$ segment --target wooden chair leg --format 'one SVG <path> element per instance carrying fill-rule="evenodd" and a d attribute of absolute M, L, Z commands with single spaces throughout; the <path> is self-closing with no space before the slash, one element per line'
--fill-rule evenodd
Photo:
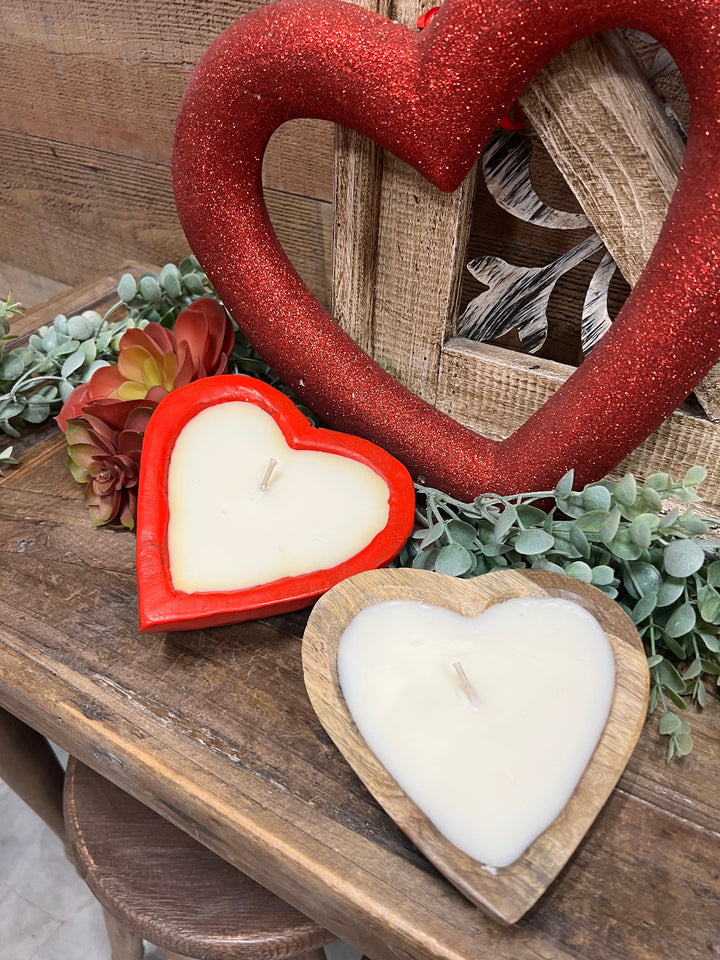
<path fill-rule="evenodd" d="M 65 832 L 63 817 L 62 796 L 64 771 L 46 738 L 4 709 L 0 707 L 0 778 L 31 807 L 57 836 L 64 840 Z"/>
<path fill-rule="evenodd" d="M 111 960 L 143 960 L 144 954 L 144 945 L 142 937 L 130 931 L 118 920 L 106 910 L 103 910 L 104 917 L 111 950 Z"/>

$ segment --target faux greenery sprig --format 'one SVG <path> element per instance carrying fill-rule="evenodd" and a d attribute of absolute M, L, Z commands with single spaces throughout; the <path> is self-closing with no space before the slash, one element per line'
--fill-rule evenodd
<path fill-rule="evenodd" d="M 713 677 L 720 686 L 720 544 L 704 538 L 710 527 L 688 507 L 663 510 L 663 501 L 671 498 L 687 505 L 698 500 L 696 488 L 706 475 L 704 468 L 692 467 L 678 484 L 666 473 L 652 474 L 641 487 L 630 473 L 617 482 L 603 481 L 573 492 L 573 471 L 565 475 L 554 490 L 507 497 L 487 494 L 465 504 L 433 489 L 418 486 L 417 527 L 397 560 L 400 565 L 433 570 L 460 577 L 472 577 L 495 569 L 527 567 L 557 572 L 591 583 L 621 604 L 635 624 L 646 646 L 651 677 L 651 713 L 661 706 L 660 732 L 669 738 L 668 759 L 692 751 L 690 723 L 668 706 L 685 712 L 688 699 L 703 707 L 706 695 L 705 681 Z"/>
<path fill-rule="evenodd" d="M 74 316 L 58 315 L 50 326 L 43 326 L 30 336 L 27 345 L 14 348 L 0 358 L 0 431 L 12 437 L 20 437 L 18 427 L 22 424 L 39 424 L 58 411 L 75 386 L 88 380 L 97 369 L 110 363 L 116 358 L 120 338 L 128 327 L 145 325 L 130 318 L 111 324 L 96 311 L 88 310 Z"/>

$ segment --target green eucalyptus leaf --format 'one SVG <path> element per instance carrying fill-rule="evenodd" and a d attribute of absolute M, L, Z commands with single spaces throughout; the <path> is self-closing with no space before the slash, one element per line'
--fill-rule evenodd
<path fill-rule="evenodd" d="M 67 323 L 67 332 L 72 339 L 79 341 L 84 341 L 95 335 L 95 323 L 89 318 L 81 314 L 69 319 Z"/>
<path fill-rule="evenodd" d="M 657 671 L 656 675 L 659 682 L 663 688 L 681 694 L 686 692 L 686 686 L 684 681 L 677 670 L 667 659 L 663 659 L 656 669 Z M 686 709 L 684 703 L 682 709 Z"/>
<path fill-rule="evenodd" d="M 519 504 L 516 509 L 518 521 L 521 526 L 526 527 L 543 526 L 547 518 L 545 511 L 531 505 L 525 504 Z"/>
<path fill-rule="evenodd" d="M 627 570 L 628 577 L 632 579 L 633 586 L 637 588 L 641 596 L 653 594 L 657 594 L 662 582 L 661 574 L 653 564 L 643 561 L 637 561 L 629 564 Z"/>
<path fill-rule="evenodd" d="M 440 551 L 436 549 L 430 549 L 428 550 L 420 551 L 415 557 L 412 564 L 413 568 L 418 569 L 434 570 L 435 562 Z"/>
<path fill-rule="evenodd" d="M 693 746 L 692 736 L 688 733 L 680 733 L 675 736 L 676 751 L 678 756 L 682 757 L 687 755 L 692 752 Z"/>
<path fill-rule="evenodd" d="M 594 484 L 585 487 L 582 493 L 583 503 L 588 512 L 597 510 L 604 511 L 610 511 L 612 500 L 610 492 L 604 486 Z"/>
<path fill-rule="evenodd" d="M 660 495 L 656 489 L 644 486 L 639 493 L 639 498 L 648 509 L 658 512 L 662 510 L 662 500 Z"/>
<path fill-rule="evenodd" d="M 554 495 L 557 499 L 563 499 L 569 496 L 572 490 L 574 479 L 574 470 L 571 469 L 559 480 L 555 488 Z"/>
<path fill-rule="evenodd" d="M 608 544 L 609 548 L 614 556 L 620 559 L 632 561 L 637 560 L 641 557 L 643 550 L 640 546 L 633 542 L 628 533 L 625 529 L 620 529 L 612 541 Z"/>
<path fill-rule="evenodd" d="M 16 400 L 10 399 L 4 401 L 0 401 L 0 419 L 5 420 L 9 420 L 19 415 L 25 407 L 24 399 L 20 398 Z"/>
<path fill-rule="evenodd" d="M 682 482 L 683 487 L 693 487 L 698 485 L 704 481 L 707 476 L 707 472 L 703 466 L 695 465 L 688 469 Z"/>
<path fill-rule="evenodd" d="M 702 642 L 709 652 L 714 653 L 720 653 L 720 638 L 716 635 L 711 633 L 704 629 L 698 629 L 698 633 Z"/>
<path fill-rule="evenodd" d="M 66 379 L 74 372 L 84 365 L 86 358 L 84 351 L 80 349 L 77 350 L 65 359 L 62 365 L 60 373 L 61 377 Z"/>
<path fill-rule="evenodd" d="M 445 546 L 439 551 L 435 564 L 435 568 L 436 572 L 446 574 L 452 576 L 461 576 L 471 570 L 474 564 L 474 559 L 471 553 L 463 546 L 457 543 L 452 543 Z"/>
<path fill-rule="evenodd" d="M 684 680 L 687 684 L 689 680 L 699 677 L 702 672 L 702 664 L 700 658 L 695 658 L 682 675 Z"/>
<path fill-rule="evenodd" d="M 639 624 L 652 614 L 656 607 L 657 601 L 655 595 L 650 595 L 640 598 L 631 611 L 630 615 L 632 620 L 635 624 Z"/>
<path fill-rule="evenodd" d="M 452 542 L 460 544 L 467 547 L 473 544 L 476 538 L 477 534 L 476 528 L 470 524 L 456 519 L 452 519 L 446 524 L 445 531 L 448 537 Z"/>
<path fill-rule="evenodd" d="M 29 402 L 21 415 L 22 420 L 31 424 L 38 424 L 44 422 L 50 415 L 50 408 L 48 404 L 44 402 Z"/>
<path fill-rule="evenodd" d="M 608 521 L 610 514 L 606 511 L 593 510 L 586 513 L 576 519 L 575 524 L 585 534 L 588 539 L 593 539 L 599 536 L 604 524 Z"/>
<path fill-rule="evenodd" d="M 720 587 L 720 560 L 716 560 L 711 562 L 708 566 L 706 574 L 707 583 L 712 586 L 716 587 Z"/>
<path fill-rule="evenodd" d="M 652 531 L 649 524 L 645 519 L 644 514 L 635 518 L 631 523 L 629 529 L 629 534 L 632 541 L 642 548 L 647 548 L 651 545 L 652 539 Z"/>
<path fill-rule="evenodd" d="M 680 578 L 665 578 L 658 589 L 657 596 L 658 606 L 663 607 L 671 605 L 683 594 L 685 587 L 684 579 Z"/>
<path fill-rule="evenodd" d="M 197 296 L 202 296 L 206 291 L 201 276 L 197 273 L 188 273 L 182 277 L 182 287 L 190 294 Z"/>
<path fill-rule="evenodd" d="M 0 431 L 4 432 L 7 435 L 14 438 L 19 438 L 21 435 L 18 430 L 13 427 L 4 416 L 0 407 Z"/>
<path fill-rule="evenodd" d="M 647 659 L 648 668 L 651 669 L 659 664 L 663 659 L 662 655 L 656 653 Z"/>
<path fill-rule="evenodd" d="M 568 564 L 564 569 L 565 574 L 570 577 L 589 583 L 592 581 L 592 571 L 588 564 L 583 561 L 575 561 Z"/>
<path fill-rule="evenodd" d="M 138 290 L 141 296 L 149 303 L 155 304 L 162 299 L 162 291 L 159 283 L 157 279 L 154 275 L 143 275 L 138 282 Z"/>
<path fill-rule="evenodd" d="M 703 620 L 710 624 L 720 624 L 720 595 L 714 587 L 707 584 L 698 590 L 697 597 L 697 602 L 698 610 Z"/>
<path fill-rule="evenodd" d="M 534 558 L 530 568 L 540 570 L 561 574 L 565 574 L 565 570 L 558 564 L 548 560 L 541 556 Z"/>
<path fill-rule="evenodd" d="M 80 349 L 84 355 L 84 363 L 91 363 L 96 359 L 97 353 L 97 349 L 95 341 L 90 339 L 81 343 Z"/>
<path fill-rule="evenodd" d="M 660 492 L 661 496 L 668 496 L 672 486 L 672 481 L 669 474 L 658 472 L 650 475 L 646 480 L 643 486 L 644 489 L 647 488 Z"/>
<path fill-rule="evenodd" d="M 584 559 L 589 559 L 591 555 L 591 549 L 589 541 L 580 526 L 574 523 L 569 532 L 569 541 Z"/>
<path fill-rule="evenodd" d="M 25 367 L 22 357 L 17 354 L 15 350 L 0 358 L 0 380 L 14 381 L 22 376 Z"/>
<path fill-rule="evenodd" d="M 614 582 L 615 576 L 613 568 L 607 565 L 600 564 L 592 568 L 591 577 L 591 582 L 597 586 L 609 586 Z"/>
<path fill-rule="evenodd" d="M 677 732 L 681 729 L 680 718 L 675 714 L 669 711 L 661 718 L 659 726 L 660 733 L 664 735 L 670 735 Z"/>
<path fill-rule="evenodd" d="M 665 629 L 670 636 L 677 639 L 689 633 L 694 629 L 696 622 L 696 615 L 694 607 L 691 602 L 686 602 L 675 608 L 672 612 L 665 625 Z"/>
<path fill-rule="evenodd" d="M 578 518 L 583 516 L 585 512 L 583 501 L 582 494 L 578 492 L 573 492 L 565 498 L 558 498 L 557 503 L 558 507 L 567 517 Z"/>
<path fill-rule="evenodd" d="M 130 273 L 126 273 L 121 277 L 117 289 L 118 298 L 125 303 L 127 303 L 135 297 L 138 291 L 136 280 Z"/>
<path fill-rule="evenodd" d="M 541 529 L 535 528 L 522 530 L 518 535 L 513 544 L 515 551 L 523 555 L 530 556 L 542 554 L 551 549 L 554 545 L 554 539 L 552 535 Z"/>
<path fill-rule="evenodd" d="M 625 506 L 633 506 L 637 497 L 637 485 L 633 474 L 627 474 L 615 485 L 614 496 L 616 501 Z"/>
<path fill-rule="evenodd" d="M 664 567 L 668 574 L 675 577 L 688 577 L 700 569 L 705 561 L 705 554 L 702 548 L 694 541 L 690 539 L 681 539 L 670 542 L 664 549 Z"/>
<path fill-rule="evenodd" d="M 599 532 L 599 536 L 602 541 L 608 544 L 615 539 L 619 529 L 621 519 L 622 519 L 620 511 L 615 507 L 602 525 Z"/>
<path fill-rule="evenodd" d="M 510 504 L 503 511 L 499 516 L 495 524 L 494 532 L 494 536 L 498 541 L 502 541 L 516 522 L 518 517 L 516 508 Z"/>

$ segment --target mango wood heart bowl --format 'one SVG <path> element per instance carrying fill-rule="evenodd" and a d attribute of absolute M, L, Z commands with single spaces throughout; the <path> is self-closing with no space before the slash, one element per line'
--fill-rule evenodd
<path fill-rule="evenodd" d="M 364 572 L 335 586 L 317 603 L 309 619 L 303 641 L 303 662 L 306 686 L 314 708 L 322 724 L 365 785 L 408 837 L 465 896 L 495 919 L 506 924 L 517 922 L 548 887 L 577 847 L 607 799 L 625 767 L 639 735 L 647 709 L 649 678 L 646 657 L 635 627 L 618 605 L 595 587 L 560 575 L 530 570 L 499 571 L 466 581 L 421 570 L 392 569 Z M 449 842 L 391 776 L 363 739 L 345 701 L 338 676 L 338 651 L 341 636 L 352 620 L 365 608 L 389 600 L 407 600 L 446 608 L 465 617 L 475 617 L 497 603 L 524 597 L 557 598 L 573 601 L 592 614 L 606 633 L 615 662 L 615 684 L 608 718 L 589 762 L 565 808 L 512 865 L 491 870 Z M 538 704 L 527 704 L 529 722 Z"/>

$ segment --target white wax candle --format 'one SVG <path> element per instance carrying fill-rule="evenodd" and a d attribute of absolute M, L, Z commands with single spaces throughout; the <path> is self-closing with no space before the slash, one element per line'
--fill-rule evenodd
<path fill-rule="evenodd" d="M 208 407 L 188 422 L 179 434 L 171 456 L 168 480 L 169 517 L 168 548 L 173 588 L 186 592 L 237 590 L 333 567 L 357 554 L 388 524 L 389 494 L 387 483 L 367 466 L 349 458 L 325 452 L 290 449 L 273 417 L 250 402 L 230 401 Z"/>
<path fill-rule="evenodd" d="M 608 717 L 614 686 L 614 660 L 607 636 L 593 616 L 572 601 L 550 598 L 519 598 L 495 605 L 477 617 L 467 618 L 446 609 L 409 601 L 386 601 L 363 609 L 344 631 L 339 644 L 338 675 L 346 703 L 365 741 L 395 780 L 449 841 L 479 862 L 496 869 L 513 863 L 558 816 L 573 792 L 591 756 Z M 475 705 L 461 673 L 476 695 Z"/>

